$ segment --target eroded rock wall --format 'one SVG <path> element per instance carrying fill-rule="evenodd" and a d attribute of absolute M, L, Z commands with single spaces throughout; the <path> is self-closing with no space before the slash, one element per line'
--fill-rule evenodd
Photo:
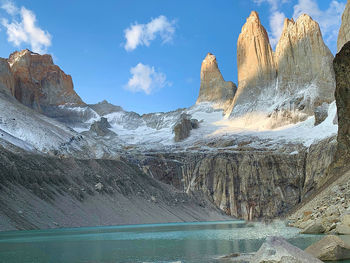
<path fill-rule="evenodd" d="M 305 149 L 294 154 L 275 152 L 258 151 L 242 152 L 221 152 L 199 153 L 194 152 L 151 154 L 142 158 L 140 165 L 146 173 L 159 180 L 189 193 L 194 192 L 204 193 L 215 205 L 228 214 L 242 219 L 267 218 L 272 218 L 283 214 L 296 205 L 318 188 L 318 184 L 323 178 L 324 172 L 332 161 L 335 148 L 335 138 L 330 138 L 311 146 L 309 150 Z"/>

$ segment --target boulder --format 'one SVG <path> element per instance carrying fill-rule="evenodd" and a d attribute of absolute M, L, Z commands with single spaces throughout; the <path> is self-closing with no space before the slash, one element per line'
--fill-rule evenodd
<path fill-rule="evenodd" d="M 322 223 L 323 222 L 317 221 L 312 221 L 306 228 L 301 231 L 302 234 L 320 234 L 324 233 L 326 229 L 325 228 Z"/>
<path fill-rule="evenodd" d="M 308 247 L 305 251 L 310 254 L 319 259 L 325 261 L 330 261 L 350 259 L 350 246 L 348 245 L 341 239 L 337 236 L 332 235 L 328 235 L 321 240 L 314 244 Z"/>
<path fill-rule="evenodd" d="M 315 108 L 314 112 L 315 118 L 315 123 L 314 125 L 316 126 L 323 122 L 328 116 L 328 112 L 329 104 L 325 103 L 323 103 L 323 104 Z"/>
<path fill-rule="evenodd" d="M 254 256 L 250 262 L 251 263 L 321 263 L 322 261 L 294 246 L 289 243 L 284 239 L 279 237 L 269 237 L 258 251 Z"/>

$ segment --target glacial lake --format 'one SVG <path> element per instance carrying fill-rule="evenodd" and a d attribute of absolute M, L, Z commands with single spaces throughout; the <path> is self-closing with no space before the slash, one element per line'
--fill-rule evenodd
<path fill-rule="evenodd" d="M 262 223 L 251 223 L 247 224 L 243 221 L 225 221 L 223 222 L 179 223 L 99 227 L 43 230 L 0 232 L 0 262 L 9 263 L 16 262 L 29 262 L 38 263 L 45 262 L 56 263 L 60 262 L 69 263 L 101 263 L 128 262 L 160 262 L 193 263 L 220 262 L 219 257 L 233 253 L 244 253 L 257 252 L 267 236 L 283 236 L 293 244 L 303 249 L 322 238 L 318 235 L 300 235 L 298 229 L 286 227 L 282 222 L 266 225 Z"/>

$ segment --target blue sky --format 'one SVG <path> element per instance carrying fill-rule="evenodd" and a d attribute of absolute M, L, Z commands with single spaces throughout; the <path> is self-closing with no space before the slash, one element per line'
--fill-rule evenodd
<path fill-rule="evenodd" d="M 0 56 L 7 57 L 12 51 L 28 48 L 38 52 L 52 54 L 55 62 L 68 74 L 72 75 L 76 91 L 86 103 L 96 103 L 104 99 L 125 109 L 143 113 L 172 110 L 193 105 L 199 92 L 201 62 L 209 51 L 216 55 L 220 69 L 225 79 L 237 82 L 236 59 L 236 43 L 242 26 L 252 10 L 258 11 L 263 24 L 269 33 L 273 46 L 278 40 L 284 17 L 296 17 L 300 14 L 308 13 L 320 24 L 325 41 L 334 54 L 336 49 L 337 34 L 346 0 L 193 0 L 189 1 L 177 0 L 107 0 L 101 1 L 65 0 L 55 1 L 39 0 L 33 1 L 23 0 L 1 1 Z"/>

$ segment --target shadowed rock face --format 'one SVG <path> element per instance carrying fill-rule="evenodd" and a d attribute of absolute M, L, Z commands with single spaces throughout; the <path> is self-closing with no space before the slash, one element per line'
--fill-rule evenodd
<path fill-rule="evenodd" d="M 8 63 L 6 59 L 0 58 L 0 91 L 2 91 L 8 94 L 14 95 L 15 88 L 14 83 L 15 85 L 14 77 Z"/>
<path fill-rule="evenodd" d="M 346 7 L 342 16 L 342 21 L 338 37 L 337 48 L 338 52 L 341 50 L 345 43 L 348 43 L 346 42 L 350 41 L 350 3 L 348 0 L 346 6 Z"/>
<path fill-rule="evenodd" d="M 42 55 L 34 53 L 28 50 L 24 50 L 19 52 L 15 52 L 11 54 L 8 61 L 13 73 L 15 80 L 15 90 L 14 94 L 17 100 L 18 100 L 23 104 L 39 111 L 42 111 L 42 107 L 57 106 L 68 103 L 74 105 L 84 105 L 84 103 L 74 90 L 71 76 L 67 75 L 57 66 L 53 64 L 52 56 L 48 55 Z"/>
<path fill-rule="evenodd" d="M 338 125 L 339 125 L 337 138 L 338 142 L 338 147 L 335 159 L 339 166 L 349 165 L 346 163 L 349 159 L 350 155 L 349 148 L 350 150 L 350 41 L 343 46 L 343 47 L 339 53 L 336 56 L 333 63 L 334 67 L 335 74 L 336 80 L 336 86 L 335 95 L 337 107 L 338 117 Z"/>
<path fill-rule="evenodd" d="M 216 58 L 212 53 L 208 53 L 205 59 L 203 60 L 201 68 L 201 82 L 199 95 L 196 103 L 207 102 L 211 102 L 221 107 L 225 108 L 225 104 L 229 105 L 232 101 L 234 97 L 237 88 L 233 82 L 224 80 L 220 71 L 218 65 Z"/>

